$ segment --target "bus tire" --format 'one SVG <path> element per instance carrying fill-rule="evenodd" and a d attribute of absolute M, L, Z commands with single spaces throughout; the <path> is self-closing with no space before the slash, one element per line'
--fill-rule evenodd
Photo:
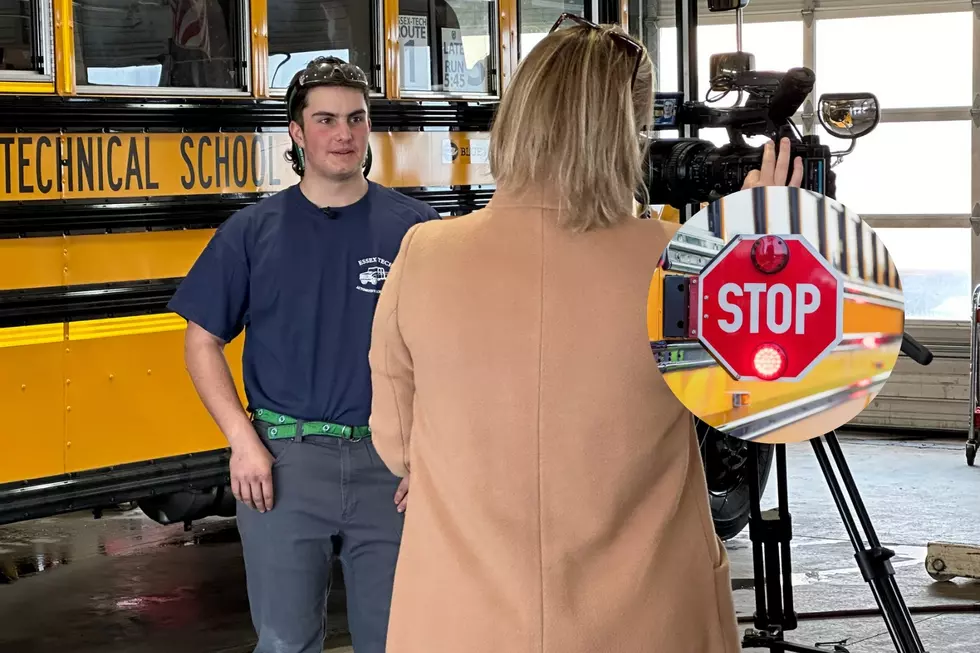
<path fill-rule="evenodd" d="M 773 461 L 774 445 L 753 443 L 721 433 L 695 417 L 695 426 L 709 493 L 709 500 L 715 532 L 723 540 L 732 539 L 742 531 L 748 523 L 751 509 L 750 486 L 747 476 L 749 457 L 753 448 L 758 448 L 760 456 L 759 476 L 760 496 L 764 494 Z"/>
<path fill-rule="evenodd" d="M 142 498 L 138 502 L 139 508 L 152 520 L 163 525 L 179 523 L 187 523 L 213 516 L 224 517 L 234 517 L 236 513 L 236 504 L 230 485 L 199 490 L 190 490 Z"/>

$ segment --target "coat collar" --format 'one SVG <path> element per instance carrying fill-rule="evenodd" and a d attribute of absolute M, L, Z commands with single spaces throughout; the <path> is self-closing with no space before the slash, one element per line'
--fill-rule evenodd
<path fill-rule="evenodd" d="M 488 208 L 519 207 L 559 209 L 562 204 L 560 194 L 551 186 L 547 184 L 536 184 L 520 190 L 498 187 L 488 203 Z"/>

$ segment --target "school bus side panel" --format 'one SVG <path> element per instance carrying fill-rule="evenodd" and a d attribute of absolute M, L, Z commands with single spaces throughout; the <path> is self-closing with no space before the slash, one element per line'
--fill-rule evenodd
<path fill-rule="evenodd" d="M 64 380 L 65 348 L 62 324 L 55 324 L 7 329 L 0 329 L 0 395 L 3 407 L 4 426 L 0 462 L 0 483 L 60 474 L 65 470 L 65 441 Z"/>
<path fill-rule="evenodd" d="M 183 352 L 184 321 L 173 313 L 127 319 L 89 321 L 70 325 L 66 368 L 69 380 L 67 396 L 67 431 L 69 442 L 66 454 L 66 471 L 70 472 L 227 447 L 227 442 L 201 403 L 185 368 Z M 243 337 L 239 337 L 226 348 L 226 356 L 242 402 L 241 355 Z"/>
<path fill-rule="evenodd" d="M 67 251 L 64 237 L 52 238 L 0 239 L 0 291 L 34 287 L 56 286 L 62 284 L 64 279 Z"/>

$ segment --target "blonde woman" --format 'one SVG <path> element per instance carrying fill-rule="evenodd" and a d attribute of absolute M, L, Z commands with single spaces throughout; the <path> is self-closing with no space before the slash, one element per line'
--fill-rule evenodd
<path fill-rule="evenodd" d="M 463 218 L 414 226 L 406 236 L 379 301 L 370 355 L 373 395 L 371 426 L 378 455 L 397 476 L 410 478 L 405 523 L 390 613 L 387 653 L 735 653 L 740 650 L 726 551 L 714 532 L 692 419 L 664 382 L 650 353 L 646 324 L 646 298 L 652 274 L 677 225 L 632 217 L 632 200 L 642 172 L 638 129 L 652 122 L 652 66 L 645 50 L 618 30 L 563 15 L 564 22 L 526 56 L 500 106 L 491 137 L 491 169 L 499 187 L 488 206 Z M 747 185 L 787 179 L 788 157 L 771 153 Z M 802 169 L 797 161 L 791 182 L 799 186 Z"/>

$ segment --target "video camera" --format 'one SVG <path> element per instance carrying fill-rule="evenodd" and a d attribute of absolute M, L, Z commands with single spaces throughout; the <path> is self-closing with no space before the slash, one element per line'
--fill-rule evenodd
<path fill-rule="evenodd" d="M 649 146 L 645 169 L 645 180 L 650 204 L 664 204 L 679 208 L 688 203 L 710 202 L 740 190 L 747 173 L 762 166 L 763 146 L 749 146 L 744 139 L 754 136 L 766 136 L 778 144 L 780 138 L 789 137 L 791 144 L 791 161 L 801 156 L 804 168 L 803 188 L 835 198 L 831 158 L 841 157 L 853 151 L 856 139 L 871 132 L 879 122 L 878 99 L 871 93 L 824 94 L 820 96 L 818 112 L 820 122 L 829 134 L 853 141 L 846 152 L 833 152 L 814 135 L 800 135 L 792 118 L 813 90 L 816 76 L 809 68 L 794 68 L 784 72 L 754 71 L 754 55 L 742 51 L 742 10 L 751 0 L 708 0 L 709 12 L 736 10 L 737 52 L 713 54 L 710 60 L 710 90 L 723 93 L 716 101 L 735 91 L 739 94 L 737 105 L 729 108 L 708 107 L 706 103 L 687 101 L 683 93 L 656 93 L 653 131 L 678 130 L 685 124 L 701 128 L 726 128 L 730 142 L 720 147 L 709 141 L 696 138 L 660 139 L 645 133 Z"/>

